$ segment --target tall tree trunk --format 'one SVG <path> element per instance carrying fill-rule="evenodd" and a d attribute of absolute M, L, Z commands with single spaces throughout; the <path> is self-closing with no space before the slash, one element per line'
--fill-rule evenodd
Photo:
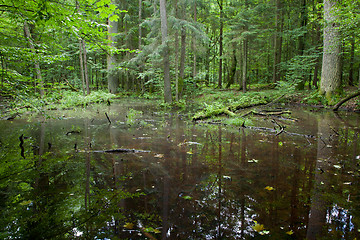
<path fill-rule="evenodd" d="M 320 88 L 320 93 L 326 96 L 329 102 L 331 100 L 331 96 L 340 88 L 341 84 L 341 46 L 340 35 L 338 27 L 336 23 L 336 17 L 333 12 L 337 4 L 337 0 L 324 0 L 324 17 L 325 23 L 323 45 L 323 55 L 322 70 Z"/>
<path fill-rule="evenodd" d="M 142 0 L 139 0 L 139 10 L 138 17 L 139 21 L 138 32 L 138 49 L 141 50 L 142 38 L 142 29 L 141 25 L 142 17 Z"/>
<path fill-rule="evenodd" d="M 179 47 L 179 34 L 177 29 L 175 29 L 175 78 L 176 90 L 175 97 L 176 101 L 179 101 L 179 68 L 178 64 L 179 60 L 179 55 L 178 51 Z M 175 18 L 178 19 L 178 0 L 175 0 Z"/>
<path fill-rule="evenodd" d="M 350 41 L 351 45 L 350 59 L 350 63 L 349 76 L 348 83 L 350 86 L 354 86 L 354 66 L 355 50 L 355 40 L 354 36 L 352 36 Z"/>
<path fill-rule="evenodd" d="M 44 95 L 44 83 L 42 78 L 41 71 L 39 63 L 37 59 L 35 59 L 35 67 L 37 83 L 36 82 L 35 87 L 38 83 L 40 87 L 40 96 L 43 97 Z M 36 50 L 34 44 L 29 28 L 27 21 L 25 21 L 24 24 L 24 28 L 25 38 L 28 40 L 30 48 L 34 54 L 36 54 Z"/>
<path fill-rule="evenodd" d="M 248 47 L 247 41 L 246 37 L 243 41 L 243 53 L 242 70 L 242 87 L 244 94 L 247 90 L 247 57 Z"/>
<path fill-rule="evenodd" d="M 195 78 L 197 74 L 196 61 L 197 61 L 196 50 L 196 38 L 194 33 L 193 38 L 192 44 L 193 54 L 193 78 L 195 81 Z M 196 24 L 197 20 L 197 7 L 196 0 L 194 2 L 194 21 Z M 196 82 L 194 81 L 195 86 L 196 84 Z"/>
<path fill-rule="evenodd" d="M 306 0 L 302 0 L 301 3 L 300 19 L 301 19 L 300 27 L 303 29 L 305 29 L 307 25 L 307 11 Z M 298 45 L 298 51 L 300 56 L 304 56 L 305 46 L 306 32 L 305 34 L 299 37 L 298 40 L 299 44 Z M 306 80 L 306 74 L 307 73 L 303 72 L 301 81 L 298 85 L 297 87 L 299 90 L 303 90 L 305 86 Z M 309 84 L 310 86 L 312 85 L 310 84 Z"/>
<path fill-rule="evenodd" d="M 222 68 L 223 58 L 222 60 L 223 54 L 223 0 L 222 0 L 218 1 L 218 2 L 220 10 L 220 27 L 219 44 L 219 64 L 218 81 L 218 88 L 222 88 Z"/>
<path fill-rule="evenodd" d="M 82 40 L 83 56 L 84 72 L 84 76 L 86 87 L 86 91 L 88 96 L 90 94 L 89 83 L 88 71 L 87 64 L 87 58 L 86 45 L 84 40 L 82 38 L 81 42 Z"/>
<path fill-rule="evenodd" d="M 274 54 L 273 73 L 273 77 L 272 81 L 274 82 L 278 81 L 280 77 L 279 66 L 281 59 L 282 39 L 281 35 L 283 23 L 282 19 L 281 6 L 282 8 L 281 1 L 282 0 L 275 0 L 276 13 L 275 18 L 275 25 L 274 44 Z"/>
<path fill-rule="evenodd" d="M 228 82 L 226 88 L 230 88 L 231 85 L 234 84 L 235 80 L 236 70 L 237 65 L 236 50 L 236 43 L 231 44 L 233 45 L 232 64 L 231 62 L 231 64 L 230 71 L 228 79 Z"/>
<path fill-rule="evenodd" d="M 79 39 L 79 56 L 80 72 L 82 84 L 82 91 L 84 96 L 86 95 L 85 91 L 86 85 L 85 86 L 84 70 L 83 53 L 82 41 L 83 40 Z"/>
<path fill-rule="evenodd" d="M 170 74 L 169 50 L 167 40 L 167 33 L 168 29 L 167 24 L 166 1 L 167 0 L 160 0 L 160 8 L 161 28 L 162 39 L 163 49 L 163 54 L 164 74 L 164 99 L 166 103 L 171 103 L 172 101 L 171 89 Z"/>
<path fill-rule="evenodd" d="M 142 29 L 141 25 L 142 19 L 142 0 L 139 0 L 139 9 L 138 18 L 139 22 L 138 31 L 138 49 L 141 50 L 142 48 Z M 140 85 L 139 87 L 141 92 L 144 92 L 144 79 L 143 77 L 139 77 L 138 80 Z M 142 62 L 139 68 L 139 72 L 142 73 L 143 71 L 144 64 Z"/>
<path fill-rule="evenodd" d="M 180 61 L 179 80 L 179 97 L 180 99 L 183 91 L 184 84 L 185 70 L 186 51 L 186 31 L 185 27 L 182 27 L 181 32 L 181 44 L 180 57 Z M 183 14 L 183 19 L 185 19 L 185 6 L 184 9 Z"/>
<path fill-rule="evenodd" d="M 114 69 L 117 61 L 115 55 L 111 53 L 107 53 L 107 58 L 108 84 L 108 88 L 109 92 L 114 94 L 118 92 L 119 81 L 118 76 Z M 114 48 L 115 44 L 115 40 L 116 40 L 113 34 L 118 32 L 118 21 L 112 21 L 108 20 L 108 34 L 109 46 Z"/>

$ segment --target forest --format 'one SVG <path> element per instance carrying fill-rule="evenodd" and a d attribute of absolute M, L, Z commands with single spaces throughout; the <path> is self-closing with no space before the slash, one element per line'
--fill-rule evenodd
<path fill-rule="evenodd" d="M 260 91 L 269 88 L 276 88 L 286 92 L 308 90 L 304 95 L 310 95 L 312 102 L 333 106 L 341 97 L 355 92 L 360 83 L 359 68 L 359 1 L 275 0 L 245 0 L 241 1 L 211 0 L 141 0 L 137 1 L 117 0 L 36 1 L 2 0 L 0 4 L 1 18 L 0 26 L 1 92 L 2 99 L 10 99 L 29 106 L 29 97 L 54 102 L 69 92 L 76 92 L 85 96 L 93 92 L 142 96 L 147 97 L 161 97 L 167 104 L 199 95 L 202 89 L 231 89 L 243 92 L 250 90 Z"/>
<path fill-rule="evenodd" d="M 0 0 L 0 239 L 276 239 L 360 239 L 360 47 L 360 0 L 101 0 Z"/>

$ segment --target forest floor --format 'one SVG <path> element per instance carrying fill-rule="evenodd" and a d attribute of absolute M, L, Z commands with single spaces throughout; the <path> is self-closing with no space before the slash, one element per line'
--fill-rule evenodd
<path fill-rule="evenodd" d="M 19 97 L 15 99 L 0 96 L 0 119 L 12 119 L 15 117 L 19 117 L 26 112 L 42 112 L 48 110 L 60 109 L 65 109 L 88 105 L 94 103 L 108 104 L 116 99 L 134 98 L 139 99 L 145 98 L 158 103 L 159 108 L 165 107 L 164 111 L 168 111 L 170 106 L 173 110 L 190 109 L 194 114 L 191 120 L 196 120 L 213 119 L 221 116 L 234 117 L 243 116 L 238 113 L 242 110 L 265 105 L 288 106 L 309 106 L 317 108 L 323 108 L 331 110 L 336 103 L 359 90 L 355 87 L 349 87 L 345 88 L 342 94 L 333 99 L 333 104 L 327 104 L 324 97 L 318 94 L 318 90 L 305 90 L 299 91 L 292 88 L 287 88 L 283 86 L 277 89 L 271 85 L 258 85 L 251 85 L 246 93 L 235 88 L 231 89 L 217 89 L 213 87 L 206 87 L 198 88 L 179 102 L 170 105 L 163 104 L 161 99 L 158 98 L 159 94 L 149 94 L 142 96 L 129 92 L 122 92 L 117 95 L 110 94 L 103 91 L 93 91 L 90 95 L 85 97 L 78 93 L 69 90 L 50 93 L 44 98 L 40 99 L 36 97 Z M 358 96 L 342 104 L 340 110 L 360 112 L 360 97 Z"/>

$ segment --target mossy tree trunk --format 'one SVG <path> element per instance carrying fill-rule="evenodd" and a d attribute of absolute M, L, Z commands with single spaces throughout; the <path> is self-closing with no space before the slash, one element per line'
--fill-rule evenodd
<path fill-rule="evenodd" d="M 171 103 L 172 101 L 171 87 L 170 78 L 170 68 L 169 51 L 167 39 L 168 30 L 167 21 L 166 4 L 166 0 L 160 0 L 160 9 L 161 29 L 162 36 L 163 52 L 163 56 L 164 76 L 164 99 L 166 103 Z"/>
<path fill-rule="evenodd" d="M 340 33 L 336 21 L 336 17 L 334 13 L 335 7 L 336 9 L 337 0 L 324 0 L 324 17 L 325 23 L 323 45 L 323 55 L 322 70 L 320 88 L 320 94 L 325 95 L 329 102 L 331 100 L 331 96 L 335 94 L 335 92 L 339 90 L 341 86 L 341 46 Z"/>

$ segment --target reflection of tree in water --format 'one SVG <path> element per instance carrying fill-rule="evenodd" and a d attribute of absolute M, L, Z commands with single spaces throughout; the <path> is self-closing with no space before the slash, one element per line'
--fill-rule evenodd
<path fill-rule="evenodd" d="M 318 135 L 317 158 L 314 183 L 311 199 L 311 206 L 307 228 L 307 239 L 322 239 L 322 237 L 327 236 L 333 239 L 352 239 L 359 235 L 357 228 L 358 224 L 352 222 L 355 215 L 356 211 L 352 211 L 349 204 L 352 200 L 351 194 L 355 194 L 359 191 L 346 186 L 357 184 L 346 181 L 347 175 L 353 173 L 355 162 L 349 159 L 355 159 L 355 155 L 348 159 L 344 158 L 343 152 L 347 149 L 349 153 L 351 146 L 356 152 L 357 144 L 348 144 L 349 140 L 349 132 L 354 133 L 353 138 L 356 142 L 358 131 L 355 132 L 347 127 L 340 129 L 330 116 L 330 112 L 318 119 Z M 346 169 L 351 169 L 351 171 L 346 171 Z"/>
<path fill-rule="evenodd" d="M 284 239 L 288 237 L 304 239 L 314 225 L 312 213 L 319 192 L 319 203 L 329 203 L 320 215 L 327 233 L 324 237 L 352 239 L 358 236 L 359 217 L 358 180 L 354 176 L 359 168 L 356 164 L 358 131 L 353 128 L 337 129 L 332 117 L 321 119 L 324 123 L 318 126 L 319 133 L 325 132 L 316 146 L 314 139 L 263 134 L 245 129 L 230 131 L 223 126 L 201 128 L 170 117 L 163 123 L 164 127 L 151 131 L 137 127 L 125 128 L 93 125 L 83 121 L 78 126 L 91 129 L 76 136 L 67 136 L 60 134 L 51 140 L 53 146 L 50 151 L 45 147 L 39 165 L 39 155 L 31 155 L 28 150 L 29 141 L 24 143 L 26 160 L 21 157 L 18 150 L 11 155 L 17 157 L 18 164 L 8 165 L 17 172 L 16 166 L 33 160 L 35 168 L 10 178 L 12 185 L 6 184 L 10 203 L 21 192 L 20 199 L 5 212 L 1 210 L 7 221 L 17 220 L 10 229 L 12 236 L 27 237 L 29 226 L 25 224 L 32 218 L 34 234 L 41 232 L 43 236 L 61 236 L 85 238 L 145 238 L 143 227 L 157 229 L 163 233 L 150 232 L 155 238 L 184 239 L 240 239 L 263 237 L 252 228 L 255 220 L 262 225 L 271 239 Z M 122 147 L 151 150 L 151 153 L 131 154 L 75 153 L 72 147 L 76 141 L 79 149 L 88 148 L 90 140 L 98 150 L 99 146 Z M 19 190 L 13 186 L 20 182 L 33 183 L 38 179 L 38 187 L 25 191 Z M 34 145 L 41 145 L 41 126 L 23 134 L 40 137 L 33 139 Z M 45 146 L 53 129 L 52 124 L 45 124 L 46 130 L 43 140 Z M 328 156 L 334 159 L 330 166 L 315 160 L 326 157 L 329 150 Z M 149 136 L 149 139 L 135 140 L 138 136 Z M 14 145 L 18 146 L 19 135 L 15 135 Z M 290 230 L 294 231 L 292 236 L 285 234 Z M 349 161 L 343 157 L 350 152 Z M 276 190 L 265 190 L 266 186 L 272 187 Z M 333 135 L 330 142 L 326 134 Z M 137 196 L 143 191 L 146 196 Z M 15 232 L 19 224 L 21 231 Z M 311 188 L 315 194 L 311 196 Z M 340 135 L 334 135 L 334 130 Z"/>

